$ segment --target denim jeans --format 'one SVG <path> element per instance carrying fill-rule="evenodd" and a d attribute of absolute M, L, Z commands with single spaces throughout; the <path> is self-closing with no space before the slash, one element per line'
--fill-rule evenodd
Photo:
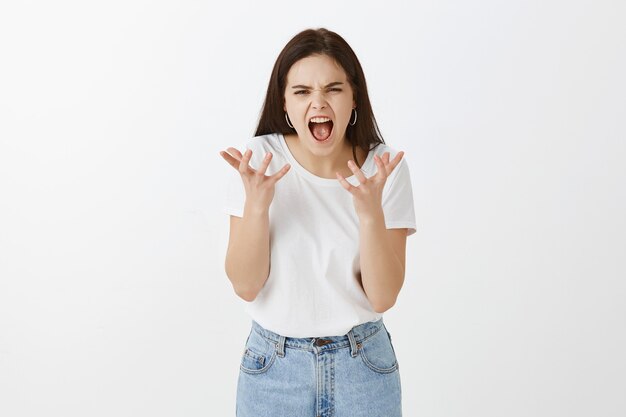
<path fill-rule="evenodd" d="M 293 338 L 282 336 L 266 329 L 253 320 L 241 359 L 236 398 L 236 417 L 401 417 L 401 384 L 398 363 L 389 333 L 381 318 L 377 321 L 367 322 L 354 327 L 345 335 L 319 338 Z"/>

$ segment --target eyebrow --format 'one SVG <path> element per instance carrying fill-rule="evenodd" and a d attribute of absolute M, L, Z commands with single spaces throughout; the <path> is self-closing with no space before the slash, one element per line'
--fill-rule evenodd
<path fill-rule="evenodd" d="M 343 83 L 344 82 L 340 82 L 336 81 L 337 82 L 333 82 L 325 86 L 325 88 L 328 88 L 337 85 L 342 85 Z M 311 87 L 302 85 L 295 85 L 297 86 L 292 86 L 293 89 L 300 88 L 307 89 L 311 89 Z"/>

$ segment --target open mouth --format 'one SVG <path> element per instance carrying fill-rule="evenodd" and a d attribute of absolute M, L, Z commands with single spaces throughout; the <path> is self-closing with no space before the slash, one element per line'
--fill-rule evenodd
<path fill-rule="evenodd" d="M 308 126 L 313 136 L 317 141 L 322 142 L 326 141 L 331 135 L 334 126 L 333 122 L 330 118 L 326 117 L 313 117 L 309 122 Z"/>

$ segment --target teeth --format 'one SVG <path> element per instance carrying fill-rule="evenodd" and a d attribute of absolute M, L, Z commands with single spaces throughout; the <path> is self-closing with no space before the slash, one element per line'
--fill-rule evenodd
<path fill-rule="evenodd" d="M 332 119 L 325 117 L 315 117 L 311 119 L 310 122 L 317 123 L 322 123 L 330 121 Z"/>

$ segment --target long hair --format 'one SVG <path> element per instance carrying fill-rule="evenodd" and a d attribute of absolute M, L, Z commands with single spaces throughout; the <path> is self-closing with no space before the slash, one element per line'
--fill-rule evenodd
<path fill-rule="evenodd" d="M 358 58 L 352 49 L 344 39 L 336 33 L 323 28 L 304 30 L 293 37 L 286 45 L 280 53 L 273 68 L 255 136 L 276 133 L 288 134 L 293 132 L 285 120 L 283 108 L 287 74 L 294 63 L 301 59 L 315 54 L 326 55 L 332 58 L 342 67 L 346 74 L 353 91 L 358 117 L 355 125 L 347 125 L 345 136 L 351 145 L 355 162 L 360 168 L 361 164 L 357 161 L 355 149 L 356 145 L 367 152 L 384 142 L 376 122 L 370 103 L 364 74 Z"/>

